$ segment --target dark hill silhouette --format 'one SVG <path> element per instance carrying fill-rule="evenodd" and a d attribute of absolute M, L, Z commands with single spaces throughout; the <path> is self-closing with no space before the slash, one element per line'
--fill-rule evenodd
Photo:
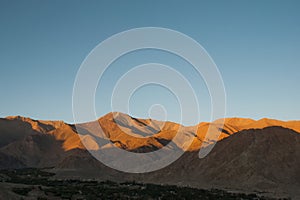
<path fill-rule="evenodd" d="M 254 120 L 239 118 L 232 118 L 226 119 L 223 128 L 219 120 L 209 123 L 202 123 L 193 127 L 186 127 L 170 122 L 164 122 L 148 119 L 137 119 L 121 113 L 110 113 L 97 120 L 99 121 L 83 124 L 88 134 L 94 123 L 99 123 L 107 137 L 117 146 L 126 150 L 140 153 L 154 151 L 169 143 L 179 129 L 193 138 L 192 144 L 184 155 L 169 166 L 154 172 L 143 174 L 129 174 L 120 172 L 105 166 L 93 157 L 82 143 L 74 125 L 67 124 L 61 121 L 43 121 L 20 117 L 11 117 L 0 119 L 0 169 L 32 167 L 38 168 L 47 167 L 53 167 L 52 171 L 57 172 L 57 177 L 64 178 L 96 178 L 102 180 L 124 181 L 131 180 L 158 183 L 165 183 L 205 188 L 217 188 L 231 190 L 252 191 L 263 191 L 278 196 L 300 197 L 300 133 L 300 121 L 294 121 L 285 122 L 271 119 Z M 212 131 L 220 134 L 219 141 L 210 153 L 203 159 L 198 159 L 198 152 L 201 146 L 207 147 L 211 144 L 209 140 L 204 140 L 209 124 L 213 127 Z M 104 150 L 111 147 L 109 143 L 104 146 L 97 145 L 97 139 L 88 135 L 83 135 L 83 139 L 87 142 L 89 150 L 93 151 Z M 115 158 L 113 162 L 119 162 Z"/>

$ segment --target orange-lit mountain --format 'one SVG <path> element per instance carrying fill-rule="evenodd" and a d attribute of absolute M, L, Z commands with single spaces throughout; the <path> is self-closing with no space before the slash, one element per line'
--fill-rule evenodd
<path fill-rule="evenodd" d="M 49 121 L 35 120 L 23 117 L 9 117 L 0 119 L 0 168 L 43 167 L 52 167 L 60 177 L 82 178 L 95 177 L 102 179 L 109 179 L 118 181 L 127 180 L 142 180 L 146 182 L 165 183 L 184 185 L 191 185 L 197 187 L 215 187 L 225 189 L 252 191 L 265 191 L 290 196 L 300 195 L 300 165 L 300 121 L 281 121 L 270 119 L 255 120 L 242 118 L 230 118 L 224 119 L 224 126 L 221 125 L 222 119 L 209 123 L 204 122 L 192 127 L 187 127 L 171 122 L 163 122 L 150 119 L 137 119 L 122 113 L 109 113 L 95 122 L 85 123 L 79 126 L 89 134 L 99 123 L 103 132 L 116 147 L 135 152 L 151 152 L 163 147 L 180 131 L 192 139 L 192 143 L 183 156 L 166 168 L 146 174 L 129 174 L 110 169 L 102 164 L 90 155 L 86 148 L 94 151 L 112 148 L 108 140 L 106 145 L 100 146 L 96 142 L 98 138 L 94 135 L 84 134 L 80 137 L 75 126 L 61 121 Z M 203 159 L 198 159 L 198 152 L 201 146 L 205 148 L 211 144 L 213 139 L 217 139 L 219 141 L 210 153 Z M 210 135 L 221 135 L 218 138 L 205 138 L 211 124 Z M 118 162 L 117 157 L 113 162 Z"/>

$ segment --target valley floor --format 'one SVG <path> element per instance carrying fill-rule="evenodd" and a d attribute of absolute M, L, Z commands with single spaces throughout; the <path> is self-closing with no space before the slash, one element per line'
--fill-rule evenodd
<path fill-rule="evenodd" d="M 54 179 L 54 173 L 50 173 L 42 170 L 29 168 L 30 169 L 6 170 L 0 170 L 0 199 L 37 199 L 41 200 L 46 199 L 122 199 L 200 199 L 220 199 L 224 200 L 228 199 L 232 200 L 239 199 L 249 200 L 254 199 L 270 200 L 271 198 L 260 196 L 256 194 L 250 194 L 230 193 L 225 191 L 213 189 L 211 190 L 206 190 L 168 185 L 143 184 L 134 182 L 117 183 L 109 181 L 101 182 L 93 180 L 68 180 Z"/>

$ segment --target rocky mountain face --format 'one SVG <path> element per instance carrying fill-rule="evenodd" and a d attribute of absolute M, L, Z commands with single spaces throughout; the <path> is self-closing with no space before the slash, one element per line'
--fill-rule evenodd
<path fill-rule="evenodd" d="M 256 120 L 241 118 L 232 118 L 224 119 L 224 127 L 221 120 L 217 120 L 211 123 L 201 123 L 192 127 L 187 127 L 171 122 L 162 122 L 150 119 L 137 119 L 121 113 L 110 113 L 93 122 L 80 124 L 81 131 L 77 131 L 75 125 L 67 124 L 61 121 L 44 121 L 21 117 L 9 117 L 0 119 L 0 168 L 4 169 L 29 167 L 42 168 L 51 168 L 61 178 L 94 178 L 118 181 L 132 180 L 164 184 L 174 184 L 205 188 L 217 188 L 233 190 L 269 192 L 276 195 L 300 197 L 300 121 L 291 121 L 287 122 L 269 119 Z M 157 171 L 143 174 L 137 174 L 123 173 L 105 166 L 91 155 L 88 150 L 93 151 L 104 151 L 113 147 L 112 145 L 125 150 L 137 153 L 144 153 L 156 151 L 169 144 L 178 132 L 191 140 L 191 145 L 183 144 L 180 137 L 168 150 L 172 151 L 175 146 L 185 149 L 185 153 L 180 158 L 170 165 Z M 199 159 L 198 154 L 200 148 L 208 148 L 215 140 L 219 141 L 205 158 Z M 100 124 L 102 135 L 93 134 Z M 216 137 L 206 137 L 208 130 L 210 134 Z M 118 158 L 112 158 L 112 162 L 118 162 Z"/>

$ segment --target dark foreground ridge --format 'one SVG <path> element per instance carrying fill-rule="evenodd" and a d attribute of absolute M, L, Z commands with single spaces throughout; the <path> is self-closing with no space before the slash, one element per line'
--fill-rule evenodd
<path fill-rule="evenodd" d="M 6 193 L 7 196 L 1 196 L 8 199 L 21 199 L 32 198 L 41 200 L 44 199 L 217 199 L 224 200 L 228 199 L 232 200 L 239 199 L 249 200 L 252 199 L 271 200 L 272 198 L 263 197 L 256 194 L 249 194 L 231 193 L 221 190 L 214 189 L 208 190 L 198 189 L 186 187 L 180 187 L 172 185 L 160 185 L 131 182 L 118 183 L 110 181 L 81 180 L 65 180 L 53 179 L 54 173 L 48 172 L 43 170 L 31 168 L 25 168 L 27 169 L 5 170 L 0 170 L 1 186 L 3 188 L 10 188 Z"/>
<path fill-rule="evenodd" d="M 147 195 L 140 198 L 152 199 L 159 198 L 148 184 L 154 184 L 153 188 L 160 187 L 161 197 L 172 195 L 181 198 L 182 191 L 185 186 L 200 189 L 183 195 L 193 195 L 197 192 L 197 199 L 206 199 L 201 194 L 217 195 L 221 194 L 210 189 L 218 189 L 223 191 L 248 194 L 253 193 L 273 198 L 285 198 L 300 199 L 300 121 L 290 121 L 286 122 L 270 119 L 255 120 L 242 118 L 226 118 L 224 125 L 220 125 L 219 120 L 209 123 L 204 122 L 194 127 L 183 127 L 179 124 L 168 122 L 162 122 L 150 119 L 134 119 L 126 114 L 116 113 L 116 117 L 111 113 L 102 117 L 97 121 L 79 125 L 84 132 L 80 134 L 74 125 L 67 124 L 61 121 L 44 121 L 21 117 L 8 117 L 0 120 L 0 169 L 9 170 L 26 168 L 41 169 L 48 168 L 54 175 L 44 180 L 46 183 L 33 184 L 32 174 L 26 174 L 28 198 L 24 195 L 24 199 L 35 199 L 40 196 L 49 199 L 61 199 L 63 194 L 69 192 L 73 199 L 85 194 L 84 191 L 89 191 L 86 195 L 96 195 L 105 194 L 106 188 L 110 188 L 109 196 L 114 193 L 133 199 L 135 194 Z M 186 152 L 176 161 L 164 168 L 148 173 L 139 174 L 120 172 L 105 165 L 92 156 L 88 150 L 95 151 L 102 153 L 114 146 L 129 151 L 141 153 L 151 152 L 161 148 L 174 138 L 179 129 L 192 139 L 192 143 Z M 11 171 L 6 171 L 0 178 L 7 182 L 0 184 L 0 199 L 20 199 L 20 196 L 14 197 L 24 190 L 12 189 L 23 187 L 19 182 L 12 183 Z M 213 134 L 220 134 L 216 144 L 210 153 L 204 159 L 199 159 L 199 149 L 211 145 L 211 139 L 206 137 L 208 130 Z M 145 185 L 132 187 L 116 184 L 114 192 L 111 186 L 103 186 L 103 181 L 107 180 L 120 183 L 136 181 Z M 106 138 L 96 136 L 90 137 L 89 130 L 93 130 L 95 125 L 101 126 Z M 124 165 L 122 158 L 116 153 L 111 156 L 109 160 L 112 164 Z M 64 182 L 57 182 L 52 186 L 47 183 L 49 178 L 49 184 L 56 180 L 79 180 L 78 187 L 73 184 L 66 186 Z M 83 187 L 87 190 L 82 190 L 83 185 L 88 184 L 82 180 L 98 180 L 96 185 Z M 166 185 L 177 185 L 176 195 L 169 191 Z M 145 154 L 150 161 L 155 161 L 158 157 Z M 132 163 L 132 167 L 141 166 L 142 163 Z M 83 145 L 80 137 L 84 137 L 84 141 L 89 145 Z M 97 141 L 105 141 L 105 144 L 98 145 Z M 222 192 L 222 200 L 225 195 L 232 195 Z M 48 196 L 44 196 L 47 189 L 56 191 L 47 191 Z M 35 186 L 31 189 L 31 185 L 40 185 L 41 188 Z M 148 190 L 155 194 L 147 194 Z M 84 195 L 82 199 L 87 199 Z"/>

